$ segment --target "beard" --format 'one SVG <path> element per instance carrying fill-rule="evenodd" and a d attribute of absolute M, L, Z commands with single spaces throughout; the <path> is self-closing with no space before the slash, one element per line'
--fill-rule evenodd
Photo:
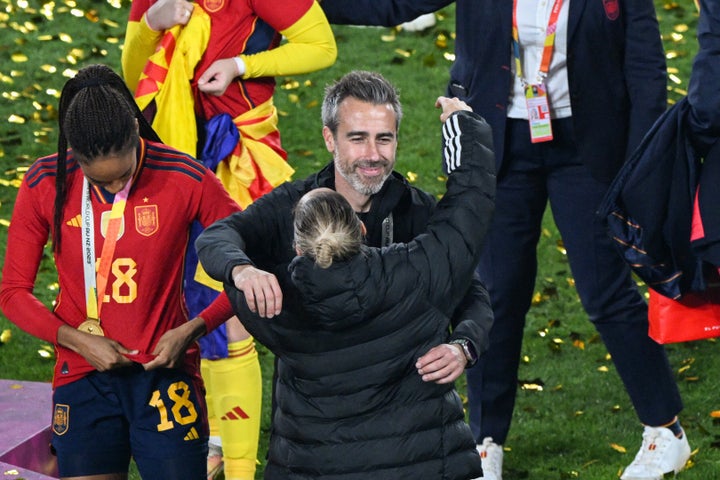
<path fill-rule="evenodd" d="M 350 186 L 359 193 L 366 196 L 372 196 L 380 191 L 392 172 L 392 163 L 386 160 L 373 161 L 369 160 L 361 160 L 351 164 L 344 162 L 335 156 L 334 159 L 335 168 Z M 383 172 L 380 176 L 369 177 L 364 176 L 358 172 L 358 168 L 382 168 Z"/>

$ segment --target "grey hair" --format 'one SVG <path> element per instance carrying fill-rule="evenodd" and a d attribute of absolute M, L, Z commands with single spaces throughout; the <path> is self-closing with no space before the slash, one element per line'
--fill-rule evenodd
<path fill-rule="evenodd" d="M 396 122 L 396 130 L 399 130 L 400 124 L 403 114 L 398 91 L 392 84 L 379 73 L 359 70 L 350 72 L 332 84 L 326 86 L 321 112 L 323 125 L 329 128 L 335 136 L 339 123 L 339 107 L 344 100 L 349 97 L 375 105 L 390 105 L 395 112 Z"/>
<path fill-rule="evenodd" d="M 339 261 L 348 259 L 360 252 L 363 236 L 363 230 L 362 223 L 345 198 L 335 191 L 323 188 L 314 190 L 304 195 L 294 208 L 294 244 L 301 254 L 313 259 L 320 268 L 329 268 L 334 261 Z"/>

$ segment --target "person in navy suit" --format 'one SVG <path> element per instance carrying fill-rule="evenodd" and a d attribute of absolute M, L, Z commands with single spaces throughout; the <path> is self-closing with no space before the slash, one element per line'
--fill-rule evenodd
<path fill-rule="evenodd" d="M 489 291 L 495 315 L 490 348 L 474 368 L 467 370 L 470 421 L 483 460 L 484 480 L 502 479 L 503 444 L 509 431 L 516 395 L 517 376 L 526 314 L 530 308 L 537 270 L 537 247 L 543 215 L 548 203 L 560 232 L 583 307 L 603 339 L 644 428 L 642 445 L 634 461 L 625 470 L 621 479 L 660 479 L 664 473 L 683 469 L 691 450 L 677 418 L 683 404 L 664 348 L 648 337 L 647 307 L 632 278 L 629 268 L 617 253 L 595 213 L 612 179 L 666 106 L 666 66 L 653 0 L 532 0 L 498 1 L 456 0 L 456 59 L 451 69 L 447 94 L 464 100 L 492 126 L 498 174 L 496 209 L 478 270 Z M 391 26 L 452 4 L 453 0 L 324 0 L 321 4 L 330 22 Z"/>

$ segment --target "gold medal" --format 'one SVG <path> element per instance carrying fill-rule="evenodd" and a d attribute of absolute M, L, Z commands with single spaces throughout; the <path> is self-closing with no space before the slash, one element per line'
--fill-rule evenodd
<path fill-rule="evenodd" d="M 88 319 L 82 323 L 76 328 L 80 331 L 94 335 L 100 336 L 104 336 L 104 332 L 100 325 L 99 319 Z"/>

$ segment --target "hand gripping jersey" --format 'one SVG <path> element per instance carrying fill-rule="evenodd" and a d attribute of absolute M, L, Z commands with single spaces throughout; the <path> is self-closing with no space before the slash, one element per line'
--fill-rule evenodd
<path fill-rule="evenodd" d="M 100 319 L 106 335 L 140 354 L 132 359 L 142 362 L 148 361 L 157 342 L 163 333 L 188 321 L 182 290 L 183 261 L 191 223 L 196 220 L 205 226 L 238 210 L 238 206 L 228 195 L 214 174 L 192 158 L 164 145 L 141 140 L 138 146 L 138 165 L 127 202 L 112 262 Z M 86 319 L 81 236 L 81 200 L 83 172 L 69 150 L 67 164 L 67 199 L 63 214 L 62 251 L 54 256 L 60 288 L 52 313 L 31 294 L 38 267 L 53 224 L 57 155 L 38 159 L 26 173 L 18 194 L 9 232 L 0 303 L 5 314 L 30 334 L 55 344 L 58 329 L 63 323 L 75 328 Z M 83 357 L 56 344 L 57 358 L 54 381 L 55 386 L 71 382 L 94 370 Z M 95 239 L 96 257 L 100 256 L 107 221 L 114 197 L 101 188 L 91 186 L 91 199 L 95 222 Z M 210 331 L 233 314 L 226 299 L 222 296 L 202 313 Z M 198 376 L 198 350 L 195 344 L 185 356 L 185 370 Z"/>

